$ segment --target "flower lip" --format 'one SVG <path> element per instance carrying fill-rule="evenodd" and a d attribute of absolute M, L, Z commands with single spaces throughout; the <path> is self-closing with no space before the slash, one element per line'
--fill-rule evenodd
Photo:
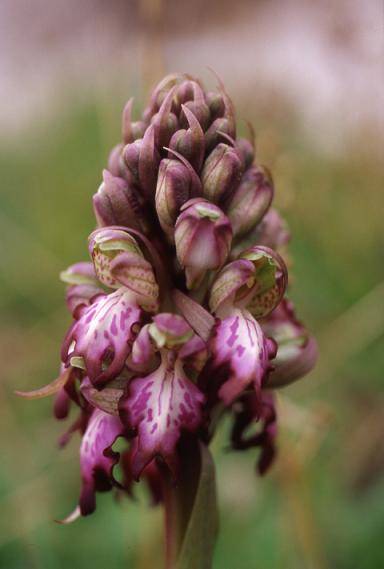
<path fill-rule="evenodd" d="M 103 491 L 110 490 L 112 486 L 119 484 L 113 477 L 112 471 L 119 458 L 119 454 L 111 450 L 112 446 L 118 437 L 124 434 L 125 429 L 118 417 L 109 414 L 95 408 L 92 414 L 82 440 L 80 451 L 80 461 L 82 480 L 82 488 L 79 503 L 82 515 L 87 515 L 93 512 L 95 508 L 95 495 L 96 491 Z"/>
<path fill-rule="evenodd" d="M 87 374 L 93 383 L 99 385 L 116 376 L 123 368 L 126 360 L 131 351 L 131 345 L 135 336 L 135 325 L 141 321 L 142 311 L 136 303 L 132 292 L 122 287 L 113 293 L 96 297 L 89 307 L 84 309 L 79 319 L 71 326 L 63 343 L 62 350 L 62 359 L 64 363 L 74 362 L 73 358 L 82 358 Z"/>
<path fill-rule="evenodd" d="M 215 329 L 210 345 L 212 356 L 212 370 L 218 378 L 223 374 L 224 379 L 218 392 L 219 398 L 228 406 L 239 396 L 244 392 L 248 385 L 253 384 L 255 391 L 259 393 L 271 368 L 269 361 L 276 355 L 276 345 L 274 341 L 266 338 L 259 324 L 247 310 L 233 308 L 225 318 L 218 320 Z"/>
<path fill-rule="evenodd" d="M 170 357 L 168 351 L 162 353 L 162 361 L 158 369 L 146 376 L 136 378 L 129 384 L 126 396 L 121 399 L 119 404 L 121 421 L 130 428 L 136 429 L 138 439 L 137 450 L 132 461 L 132 471 L 134 478 L 138 480 L 146 465 L 157 456 L 162 457 L 176 478 L 177 462 L 176 445 L 183 431 L 195 432 L 200 426 L 203 420 L 202 407 L 205 397 L 194 383 L 188 379 L 183 369 L 182 363 L 178 358 Z"/>

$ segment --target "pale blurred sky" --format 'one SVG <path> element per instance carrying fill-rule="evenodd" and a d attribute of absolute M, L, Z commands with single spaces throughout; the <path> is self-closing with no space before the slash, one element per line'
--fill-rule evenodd
<path fill-rule="evenodd" d="M 384 28 L 383 5 L 380 0 L 348 0 L 311 2 L 290 0 L 284 2 L 239 0 L 235 2 L 211 0 L 207 13 L 203 0 L 188 2 L 173 0 L 143 0 L 140 6 L 163 6 L 161 44 L 143 24 L 139 4 L 134 0 L 16 0 L 2 0 L 0 6 L 0 132 L 19 135 L 22 129 L 49 117 L 55 109 L 70 97 L 100 90 L 126 89 L 128 97 L 133 85 L 143 85 L 143 70 L 151 66 L 150 59 L 163 59 L 165 71 L 185 71 L 209 77 L 206 67 L 211 66 L 220 74 L 234 98 L 245 93 L 250 103 L 260 98 L 283 95 L 299 112 L 305 128 L 318 136 L 342 138 L 352 128 L 368 122 L 376 127 L 378 135 L 384 135 L 383 94 Z"/>

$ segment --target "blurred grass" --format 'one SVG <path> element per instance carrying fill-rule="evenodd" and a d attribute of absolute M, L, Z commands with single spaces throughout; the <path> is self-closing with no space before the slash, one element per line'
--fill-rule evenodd
<path fill-rule="evenodd" d="M 249 116 L 256 128 L 259 158 L 276 174 L 277 202 L 292 227 L 292 295 L 303 318 L 319 338 L 321 354 L 318 368 L 304 381 L 282 393 L 281 455 L 271 475 L 262 481 L 255 478 L 253 454 L 226 454 L 224 431 L 213 446 L 218 459 L 221 529 L 214 566 L 218 569 L 355 569 L 377 569 L 384 565 L 382 534 L 384 527 L 384 463 L 376 458 L 382 454 L 383 402 L 382 389 L 384 362 L 383 337 L 384 322 L 383 297 L 382 174 L 377 152 L 371 152 L 369 134 L 355 139 L 336 157 L 319 151 L 301 132 L 296 119 L 280 121 L 281 110 L 274 116 Z M 17 144 L 0 140 L 1 201 L 0 230 L 2 247 L 0 281 L 2 376 L 0 396 L 0 434 L 3 460 L 0 475 L 0 568 L 81 568 L 153 567 L 147 559 L 160 547 L 161 513 L 147 509 L 143 495 L 137 503 L 115 502 L 110 495 L 99 495 L 96 514 L 69 527 L 58 526 L 51 520 L 65 516 L 76 503 L 79 488 L 76 440 L 59 454 L 55 444 L 62 426 L 51 418 L 51 401 L 29 403 L 15 399 L 13 389 L 44 385 L 57 373 L 60 341 L 70 320 L 63 305 L 63 287 L 57 277 L 60 270 L 75 261 L 87 259 L 86 238 L 94 224 L 89 199 L 98 186 L 108 150 L 119 138 L 119 116 L 123 101 L 116 97 L 113 105 L 96 99 L 87 106 L 66 109 L 51 123 L 29 133 Z M 246 112 L 240 101 L 240 116 Z"/>

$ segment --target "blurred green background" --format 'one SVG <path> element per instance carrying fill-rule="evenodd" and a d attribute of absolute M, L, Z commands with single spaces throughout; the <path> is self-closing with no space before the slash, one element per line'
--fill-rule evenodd
<path fill-rule="evenodd" d="M 269 476 L 259 480 L 254 473 L 255 455 L 227 453 L 225 426 L 213 444 L 218 470 L 221 528 L 215 559 L 215 569 L 378 569 L 384 566 L 383 534 L 384 530 L 384 397 L 382 392 L 384 361 L 384 276 L 382 139 L 376 121 L 361 116 L 347 130 L 341 105 L 337 124 L 324 106 L 319 122 L 314 122 L 288 89 L 261 81 L 258 93 L 245 82 L 231 80 L 232 71 L 223 53 L 213 53 L 212 64 L 226 78 L 240 118 L 245 117 L 255 126 L 258 159 L 273 171 L 277 193 L 276 203 L 292 227 L 292 295 L 301 317 L 318 337 L 321 355 L 316 370 L 303 381 L 280 392 L 280 455 Z M 129 95 L 140 97 L 173 65 L 164 18 L 164 3 L 148 0 L 140 4 L 128 2 L 135 19 L 137 50 L 126 69 L 119 68 L 109 51 L 94 85 L 78 79 L 65 82 L 65 70 L 59 87 L 38 107 L 27 85 L 22 84 L 24 106 L 32 98 L 28 118 L 7 125 L 0 134 L 1 209 L 0 336 L 1 361 L 0 434 L 2 453 L 0 476 L 0 567 L 9 569 L 120 568 L 161 568 L 161 554 L 162 512 L 148 507 L 146 494 L 139 489 L 137 502 L 114 500 L 111 494 L 99 495 L 96 514 L 65 528 L 52 521 L 65 515 L 75 506 L 79 490 L 78 438 L 60 453 L 55 442 L 65 426 L 52 418 L 51 401 L 26 402 L 15 397 L 12 390 L 33 388 L 47 383 L 57 374 L 60 344 L 70 320 L 63 302 L 64 287 L 58 280 L 58 272 L 75 261 L 87 259 L 86 239 L 94 225 L 90 201 L 99 184 L 109 150 L 120 138 L 120 111 Z M 180 70 L 201 73 L 208 83 L 214 83 L 204 66 L 211 61 L 208 43 L 206 60 L 191 59 L 190 50 L 199 37 L 177 11 L 180 26 L 186 25 L 185 50 L 176 60 Z M 212 8 L 204 27 L 230 51 L 230 25 L 214 1 L 219 19 Z M 100 18 L 103 41 L 120 29 L 116 21 Z M 50 58 L 44 49 L 34 53 L 37 63 Z M 89 10 L 103 13 L 100 2 L 87 2 Z M 239 3 L 239 13 L 243 19 L 249 2 Z M 266 52 L 251 53 L 251 59 L 264 60 Z M 57 50 L 65 59 L 70 57 L 61 43 Z M 123 2 L 109 5 L 119 15 Z M 244 69 L 254 79 L 254 70 Z M 236 29 L 241 32 L 241 17 Z"/>

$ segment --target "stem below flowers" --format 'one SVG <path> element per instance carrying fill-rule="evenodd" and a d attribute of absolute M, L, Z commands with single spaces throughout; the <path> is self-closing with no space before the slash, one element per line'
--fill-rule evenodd
<path fill-rule="evenodd" d="M 172 480 L 169 472 L 163 467 L 163 490 L 165 513 L 165 545 L 166 569 L 210 569 L 218 526 L 218 520 L 216 504 L 216 495 L 215 476 L 213 460 L 207 447 L 195 440 L 187 439 L 182 442 L 179 475 L 177 485 Z"/>

